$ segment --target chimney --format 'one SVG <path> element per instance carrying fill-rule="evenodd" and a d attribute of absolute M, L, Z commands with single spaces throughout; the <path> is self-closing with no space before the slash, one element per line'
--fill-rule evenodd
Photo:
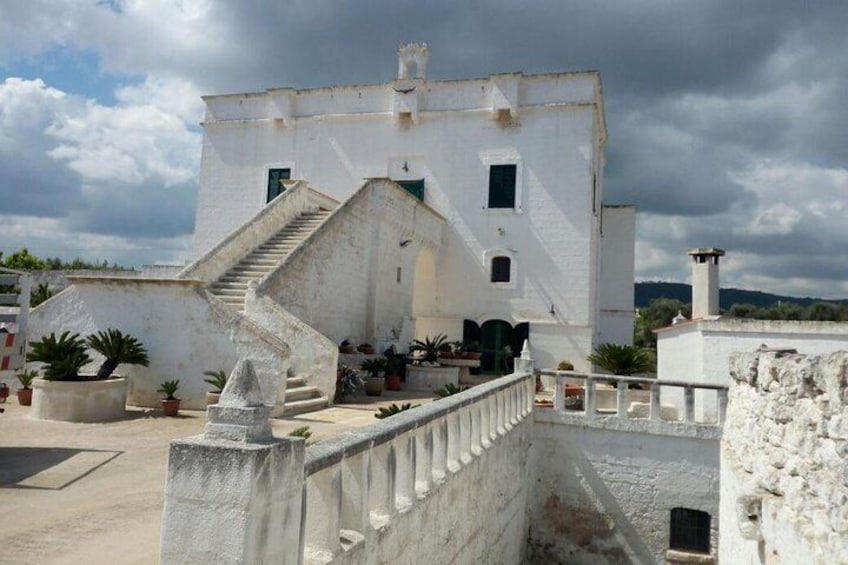
<path fill-rule="evenodd" d="M 718 273 L 719 257 L 725 255 L 725 251 L 717 248 L 695 248 L 689 250 L 688 254 L 693 257 L 692 274 L 692 319 L 696 319 L 719 314 L 719 280 Z"/>

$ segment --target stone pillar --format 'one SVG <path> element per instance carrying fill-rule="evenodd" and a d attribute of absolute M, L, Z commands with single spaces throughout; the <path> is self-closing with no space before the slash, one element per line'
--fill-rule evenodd
<path fill-rule="evenodd" d="M 525 339 L 523 345 L 520 357 L 516 358 L 514 364 L 514 373 L 532 373 L 534 369 L 533 359 L 530 351 L 529 340 Z"/>
<path fill-rule="evenodd" d="M 200 564 L 299 563 L 301 554 L 299 540 L 304 479 L 304 441 L 293 438 L 274 439 L 269 422 L 271 407 L 263 404 L 259 383 L 250 361 L 240 360 L 234 369 L 221 395 L 219 403 L 207 408 L 208 421 L 203 435 L 172 442 L 170 447 L 161 538 L 160 563 Z"/>

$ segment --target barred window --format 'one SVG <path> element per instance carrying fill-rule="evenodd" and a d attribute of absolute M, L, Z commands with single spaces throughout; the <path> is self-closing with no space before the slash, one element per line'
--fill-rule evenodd
<path fill-rule="evenodd" d="M 710 526 L 711 516 L 706 512 L 684 508 L 675 508 L 671 510 L 669 549 L 710 553 Z"/>

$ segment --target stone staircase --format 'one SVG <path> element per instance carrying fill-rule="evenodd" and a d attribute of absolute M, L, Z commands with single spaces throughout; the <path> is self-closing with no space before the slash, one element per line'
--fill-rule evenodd
<path fill-rule="evenodd" d="M 328 399 L 314 386 L 308 385 L 304 377 L 293 376 L 286 379 L 286 396 L 284 412 L 284 416 L 294 415 L 319 410 L 325 408 L 329 405 Z"/>
<path fill-rule="evenodd" d="M 249 282 L 253 280 L 258 281 L 282 263 L 291 251 L 314 231 L 330 214 L 330 210 L 321 208 L 315 212 L 305 212 L 292 221 L 246 256 L 216 281 L 210 284 L 209 291 L 234 310 L 243 311 L 245 297 Z"/>

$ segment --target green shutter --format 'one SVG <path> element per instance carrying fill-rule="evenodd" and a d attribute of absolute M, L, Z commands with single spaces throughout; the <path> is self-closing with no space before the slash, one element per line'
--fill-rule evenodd
<path fill-rule="evenodd" d="M 424 200 L 424 178 L 419 180 L 411 180 L 395 181 L 403 188 L 408 192 L 417 198 L 422 201 Z"/>
<path fill-rule="evenodd" d="M 269 202 L 284 191 L 285 189 L 280 181 L 290 179 L 290 169 L 269 169 L 268 175 L 267 196 L 267 202 Z"/>
<path fill-rule="evenodd" d="M 490 167 L 489 184 L 489 193 L 488 208 L 515 208 L 516 165 L 511 165 L 493 165 Z"/>

